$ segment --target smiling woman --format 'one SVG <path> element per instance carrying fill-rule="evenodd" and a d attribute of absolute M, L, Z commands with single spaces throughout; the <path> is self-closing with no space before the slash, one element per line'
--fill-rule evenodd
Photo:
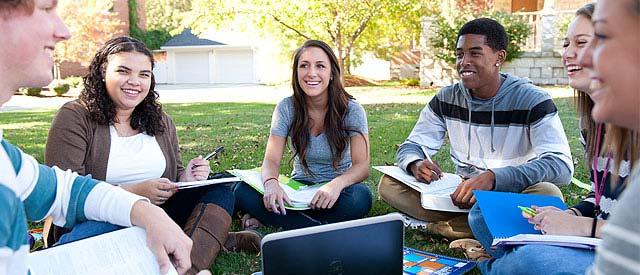
<path fill-rule="evenodd" d="M 210 171 L 209 162 L 200 156 L 191 160 L 185 167 L 182 163 L 176 128 L 172 120 L 163 110 L 159 102 L 152 71 L 154 64 L 153 56 L 143 43 L 130 37 L 118 37 L 108 41 L 97 53 L 91 63 L 88 75 L 84 77 L 84 89 L 81 93 L 79 100 L 67 103 L 57 113 L 53 121 L 47 143 L 45 158 L 47 164 L 74 170 L 81 174 L 90 174 L 96 179 L 119 185 L 127 191 L 146 197 L 153 203 L 162 207 L 177 224 L 181 226 L 195 244 L 191 254 L 193 266 L 187 274 L 195 274 L 196 270 L 207 269 L 221 250 L 255 252 L 259 251 L 260 235 L 250 231 L 229 233 L 234 206 L 233 194 L 229 185 L 213 185 L 177 192 L 176 182 L 194 181 L 207 179 Z M 118 229 L 118 227 L 103 223 L 89 222 L 78 225 L 70 232 L 60 236 L 65 231 L 58 227 L 49 241 L 65 243 Z"/>

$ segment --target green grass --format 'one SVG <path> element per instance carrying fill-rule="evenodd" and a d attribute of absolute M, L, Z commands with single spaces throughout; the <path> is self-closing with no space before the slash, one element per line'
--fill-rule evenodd
<path fill-rule="evenodd" d="M 226 149 L 218 163 L 212 164 L 212 169 L 219 171 L 235 168 L 252 168 L 260 165 L 269 131 L 270 118 L 274 107 L 273 104 L 199 103 L 197 104 L 166 104 L 165 109 L 173 118 L 178 128 L 183 161 L 185 162 L 198 155 L 205 155 L 219 145 L 224 145 Z M 381 104 L 365 105 L 369 121 L 372 165 L 393 164 L 398 145 L 402 143 L 413 127 L 424 104 Z M 4 138 L 16 145 L 42 162 L 47 133 L 54 111 L 41 111 L 0 113 L 0 124 L 4 131 Z M 576 172 L 575 176 L 582 181 L 588 181 L 586 170 L 583 164 L 583 150 L 578 137 L 578 124 L 571 98 L 555 98 L 572 150 Z M 261 269 L 259 257 L 240 253 L 220 254 L 213 269 L 214 274 L 247 274 Z M 464 256 L 448 249 L 448 239 L 415 230 L 406 230 L 405 242 L 407 246 L 456 257 Z M 377 182 L 382 174 L 373 170 L 367 182 L 374 194 L 375 201 L 369 216 L 375 216 L 395 211 L 377 198 Z M 573 185 L 562 188 L 568 204 L 576 203 L 587 193 Z M 447 171 L 453 171 L 453 164 L 448 158 L 448 144 L 434 158 Z M 288 173 L 292 170 L 287 161 L 283 161 L 281 172 Z M 274 228 L 267 228 L 264 233 L 274 232 Z M 236 220 L 233 228 L 239 228 Z M 426 95 L 434 92 L 419 92 Z M 288 154 L 283 160 L 290 159 Z"/>

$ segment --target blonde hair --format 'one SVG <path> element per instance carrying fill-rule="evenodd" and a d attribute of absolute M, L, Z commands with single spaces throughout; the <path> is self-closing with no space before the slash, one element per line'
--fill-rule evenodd
<path fill-rule="evenodd" d="M 34 0 L 4 0 L 0 2 L 0 16 L 6 16 L 13 12 L 22 12 L 27 14 L 31 14 L 34 9 Z"/>

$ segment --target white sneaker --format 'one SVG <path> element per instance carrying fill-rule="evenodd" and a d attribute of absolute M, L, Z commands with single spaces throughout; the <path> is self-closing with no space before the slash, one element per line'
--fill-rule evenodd
<path fill-rule="evenodd" d="M 404 226 L 413 229 L 427 229 L 428 222 L 416 219 L 410 216 L 403 213 L 399 213 L 402 215 L 403 219 Z"/>

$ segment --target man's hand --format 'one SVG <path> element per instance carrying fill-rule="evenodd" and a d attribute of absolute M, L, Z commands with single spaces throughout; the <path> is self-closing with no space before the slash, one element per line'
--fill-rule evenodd
<path fill-rule="evenodd" d="M 426 160 L 421 160 L 413 163 L 410 167 L 411 172 L 416 179 L 421 182 L 430 183 L 433 181 L 438 180 L 442 177 L 442 171 L 438 165 L 430 161 L 425 159 Z"/>
<path fill-rule="evenodd" d="M 488 170 L 474 177 L 469 179 L 462 182 L 451 196 L 453 204 L 463 209 L 467 209 L 471 208 L 476 201 L 475 197 L 472 192 L 474 190 L 492 190 L 495 182 L 495 176 L 492 171 Z"/>
<path fill-rule="evenodd" d="M 339 197 L 343 189 L 342 185 L 336 182 L 331 181 L 320 188 L 311 201 L 309 205 L 312 209 L 331 209 Z"/>
<path fill-rule="evenodd" d="M 170 254 L 174 265 L 179 274 L 184 274 L 191 266 L 190 256 L 192 245 L 191 239 L 187 237 L 179 226 L 160 208 L 142 200 L 135 203 L 131 211 L 131 221 L 133 225 L 139 226 L 145 229 L 147 234 L 147 244 L 149 248 L 156 257 L 162 274 L 166 274 L 169 269 L 169 265 L 172 264 L 169 256 Z"/>

